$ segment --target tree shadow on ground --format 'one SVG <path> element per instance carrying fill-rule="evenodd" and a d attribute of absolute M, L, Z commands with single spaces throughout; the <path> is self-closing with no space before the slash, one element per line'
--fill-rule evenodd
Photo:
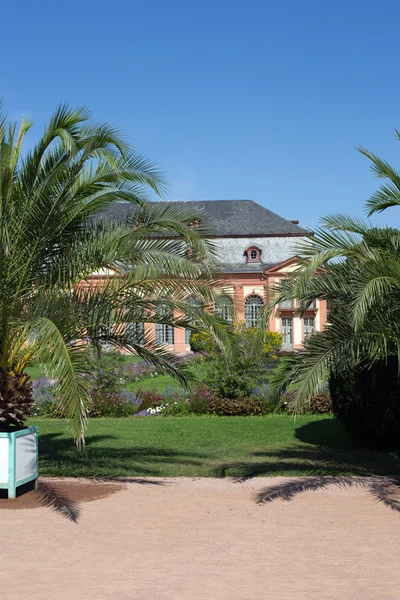
<path fill-rule="evenodd" d="M 362 449 L 357 441 L 350 433 L 346 431 L 338 419 L 327 418 L 322 420 L 313 421 L 301 426 L 297 427 L 295 431 L 295 437 L 301 442 L 330 448 L 351 449 Z"/>
<path fill-rule="evenodd" d="M 329 418 L 314 422 L 296 428 L 295 436 L 299 443 L 290 447 L 276 449 L 270 448 L 252 453 L 253 459 L 248 461 L 229 462 L 216 467 L 215 476 L 220 477 L 235 477 L 239 482 L 258 476 L 329 476 L 350 475 L 362 477 L 378 475 L 392 475 L 400 472 L 400 456 L 396 454 L 379 452 L 360 447 L 352 437 L 346 432 L 338 421 Z"/>
<path fill-rule="evenodd" d="M 207 457 L 205 453 L 197 452 L 193 453 L 154 446 L 118 447 L 115 441 L 117 437 L 110 435 L 86 436 L 86 445 L 83 450 L 79 450 L 72 445 L 70 439 L 62 437 L 58 434 L 41 434 L 39 441 L 40 470 L 47 475 L 65 477 L 88 477 L 96 479 L 120 479 L 127 478 L 131 481 L 139 476 L 137 483 L 144 483 L 139 477 L 164 476 L 168 465 L 200 466 Z"/>

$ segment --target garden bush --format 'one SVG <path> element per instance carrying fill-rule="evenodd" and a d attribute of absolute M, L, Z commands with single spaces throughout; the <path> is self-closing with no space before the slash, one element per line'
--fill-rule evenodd
<path fill-rule="evenodd" d="M 39 416 L 43 417 L 48 416 L 54 405 L 58 397 L 55 382 L 45 377 L 39 377 L 33 382 L 32 389 L 33 402 L 32 411 L 32 416 Z"/>
<path fill-rule="evenodd" d="M 210 356 L 215 356 L 217 350 L 217 346 L 215 338 L 211 332 L 207 331 L 202 331 L 204 332 L 192 333 L 190 337 L 190 346 L 191 350 L 195 353 L 202 353 L 206 354 Z"/>
<path fill-rule="evenodd" d="M 311 396 L 308 402 L 298 410 L 298 414 L 332 414 L 333 411 L 331 395 L 327 389 L 321 389 L 319 392 Z M 277 404 L 274 412 L 281 414 L 284 413 L 292 413 L 293 410 L 290 404 L 291 400 L 291 392 L 286 392 L 280 399 Z"/>
<path fill-rule="evenodd" d="M 245 327 L 240 323 L 234 330 L 234 352 L 232 358 L 228 363 L 224 354 L 216 347 L 214 355 L 209 355 L 204 365 L 203 372 L 203 380 L 206 386 L 219 396 L 225 398 L 248 398 L 252 396 L 255 388 L 268 382 L 268 377 L 271 371 L 276 364 L 278 351 L 282 341 L 280 334 L 273 332 L 265 331 L 264 343 L 261 350 L 255 343 L 258 334 L 257 330 Z"/>
<path fill-rule="evenodd" d="M 262 404 L 266 412 L 270 413 L 274 412 L 279 402 L 279 395 L 276 391 L 272 389 L 270 385 L 266 383 L 256 386 L 252 394 L 252 398 L 259 400 Z"/>
<path fill-rule="evenodd" d="M 123 356 L 116 352 L 105 352 L 101 354 L 93 373 L 94 379 L 94 388 L 99 395 L 102 396 L 110 395 L 119 396 L 123 391 L 125 383 L 125 361 Z"/>
<path fill-rule="evenodd" d="M 101 385 L 94 388 L 91 397 L 91 404 L 87 415 L 92 418 L 105 417 L 123 417 L 135 414 L 139 409 L 140 400 L 137 395 L 122 389 L 122 385 L 120 381 L 113 382 L 111 377 L 120 375 L 119 370 L 115 370 L 115 361 L 113 366 L 110 360 L 104 372 L 99 374 L 101 379 Z M 57 389 L 57 382 L 43 377 L 34 381 L 33 386 L 33 396 L 34 402 L 32 411 L 32 415 L 51 418 L 65 418 L 65 411 L 60 405 Z M 114 390 L 117 389 L 119 393 L 104 390 Z"/>
<path fill-rule="evenodd" d="M 193 413 L 188 399 L 181 399 L 174 401 L 170 402 L 166 402 L 160 406 L 160 414 L 163 416 L 187 416 Z"/>
<path fill-rule="evenodd" d="M 397 357 L 391 355 L 386 362 L 375 362 L 368 368 L 360 370 L 350 370 L 331 376 L 329 384 L 332 400 L 333 411 L 345 427 L 349 431 L 364 443 L 381 450 L 400 449 L 400 382 Z"/>
<path fill-rule="evenodd" d="M 327 392 L 321 391 L 321 392 L 312 396 L 309 401 L 308 407 L 306 412 L 309 414 L 329 414 L 333 412 L 332 401 L 330 394 Z"/>
<path fill-rule="evenodd" d="M 192 391 L 189 398 L 189 402 L 191 410 L 194 414 L 206 414 L 210 411 L 210 407 L 212 403 L 216 397 L 214 393 L 210 390 L 203 386 L 199 386 Z"/>
<path fill-rule="evenodd" d="M 136 414 L 140 409 L 140 398 L 131 392 L 123 390 L 119 396 L 112 394 L 102 394 L 95 392 L 92 395 L 92 403 L 89 410 L 89 418 L 112 417 L 127 417 Z"/>
<path fill-rule="evenodd" d="M 209 410 L 210 414 L 221 416 L 260 416 L 266 414 L 268 412 L 260 400 L 253 398 L 225 398 L 215 397 L 210 403 Z"/>
<path fill-rule="evenodd" d="M 140 411 L 145 410 L 159 406 L 165 402 L 165 398 L 164 395 L 152 390 L 138 390 L 138 394 L 140 401 Z"/>

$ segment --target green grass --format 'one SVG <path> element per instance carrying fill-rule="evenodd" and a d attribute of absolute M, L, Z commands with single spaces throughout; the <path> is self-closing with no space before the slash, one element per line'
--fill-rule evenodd
<path fill-rule="evenodd" d="M 48 419 L 32 419 L 31 424 L 39 425 L 40 471 L 43 476 L 180 476 L 251 477 L 259 475 L 325 475 L 346 474 L 361 475 L 399 473 L 400 458 L 393 454 L 378 453 L 359 448 L 334 417 L 320 416 L 299 416 L 295 421 L 288 415 L 272 415 L 264 417 L 160 417 L 113 419 L 94 419 L 89 423 L 86 439 L 87 443 L 85 451 L 77 451 L 63 421 Z"/>
<path fill-rule="evenodd" d="M 160 374 L 154 377 L 147 377 L 127 384 L 126 389 L 132 392 L 136 392 L 140 390 L 146 391 L 150 390 L 163 393 L 167 387 L 172 388 L 177 388 L 181 387 L 179 383 L 170 376 L 164 374 Z M 197 364 L 193 364 L 188 367 L 188 371 L 193 377 L 193 382 L 197 381 L 201 381 L 201 371 L 200 373 L 201 366 Z"/>
<path fill-rule="evenodd" d="M 158 392 L 163 393 L 167 387 L 179 387 L 179 385 L 172 377 L 168 375 L 161 374 L 154 377 L 146 377 L 138 381 L 134 381 L 127 384 L 126 387 L 127 391 L 136 392 L 140 390 L 146 391 L 150 390 Z"/>
<path fill-rule="evenodd" d="M 41 365 L 36 364 L 26 368 L 25 371 L 28 373 L 32 380 L 34 380 L 40 377 L 45 377 L 46 373 L 45 368 Z M 124 361 L 128 363 L 136 363 L 142 361 L 141 357 L 130 355 L 123 355 Z"/>
<path fill-rule="evenodd" d="M 32 380 L 34 380 L 40 377 L 44 377 L 45 373 L 44 368 L 38 365 L 33 365 L 35 366 L 27 367 L 25 370 L 29 375 Z"/>

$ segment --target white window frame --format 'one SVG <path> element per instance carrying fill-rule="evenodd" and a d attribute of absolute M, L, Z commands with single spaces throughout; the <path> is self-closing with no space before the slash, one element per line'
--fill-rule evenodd
<path fill-rule="evenodd" d="M 190 306 L 199 308 L 203 308 L 204 304 L 200 298 L 192 297 L 190 298 L 189 298 L 187 302 Z M 190 338 L 192 331 L 191 329 L 185 328 L 185 344 L 188 345 L 190 344 Z M 191 322 L 194 326 L 196 325 L 196 321 Z M 188 314 L 185 318 L 189 318 Z"/>
<path fill-rule="evenodd" d="M 315 331 L 315 317 L 304 317 L 303 324 L 303 333 L 304 341 L 310 337 L 312 336 Z M 306 322 L 312 321 L 312 328 L 311 328 L 308 323 L 307 325 Z"/>
<path fill-rule="evenodd" d="M 226 295 L 222 295 L 217 298 L 215 302 L 214 309 L 214 314 L 216 317 L 224 320 L 230 324 L 232 324 L 234 320 L 234 303 L 231 297 Z"/>
<path fill-rule="evenodd" d="M 282 317 L 282 331 L 281 331 L 283 339 L 283 348 L 292 348 L 293 346 L 293 318 L 291 317 Z M 285 328 L 289 328 L 288 331 L 290 331 L 290 338 L 289 343 L 286 343 L 285 332 Z M 289 323 L 285 323 L 290 321 L 290 329 L 289 327 Z"/>
<path fill-rule="evenodd" d="M 251 328 L 257 327 L 261 314 L 262 309 L 264 305 L 263 299 L 259 295 L 253 294 L 246 297 L 244 305 L 244 312 L 246 327 Z"/>
<path fill-rule="evenodd" d="M 160 345 L 174 345 L 174 327 L 170 325 L 162 323 L 155 323 L 155 336 L 156 342 Z M 156 313 L 162 316 L 165 316 L 168 320 L 173 318 L 173 307 L 167 304 L 160 302 L 156 308 Z"/>

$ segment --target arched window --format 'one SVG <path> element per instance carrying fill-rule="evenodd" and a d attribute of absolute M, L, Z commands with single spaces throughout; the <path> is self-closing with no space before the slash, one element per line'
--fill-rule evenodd
<path fill-rule="evenodd" d="M 234 309 L 234 305 L 233 300 L 228 296 L 224 295 L 218 297 L 215 302 L 215 306 L 214 311 L 216 317 L 226 320 L 229 324 L 233 324 Z"/>
<path fill-rule="evenodd" d="M 263 305 L 264 305 L 263 301 L 260 296 L 256 295 L 249 295 L 245 300 L 245 322 L 247 327 L 256 327 L 258 323 L 259 319 L 261 315 Z"/>
<path fill-rule="evenodd" d="M 193 296 L 194 297 L 189 298 L 186 304 L 192 307 L 200 309 L 203 307 L 203 303 L 201 299 Z M 190 329 L 185 329 L 185 344 L 189 345 L 190 341 L 191 331 Z M 189 311 L 185 314 L 186 319 L 191 319 L 193 325 L 196 325 L 197 322 L 195 318 L 193 321 L 193 316 Z"/>
<path fill-rule="evenodd" d="M 174 327 L 170 325 L 163 323 L 155 323 L 155 332 L 156 342 L 161 345 L 170 345 L 174 344 Z M 172 305 L 166 302 L 160 302 L 156 308 L 156 315 L 162 318 L 165 318 L 166 321 L 171 321 L 173 318 L 173 309 Z"/>

